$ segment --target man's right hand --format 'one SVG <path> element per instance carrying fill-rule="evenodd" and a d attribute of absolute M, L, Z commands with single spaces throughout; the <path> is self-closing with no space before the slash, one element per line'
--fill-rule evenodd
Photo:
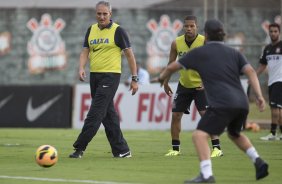
<path fill-rule="evenodd" d="M 85 81 L 86 77 L 85 70 L 84 69 L 80 69 L 79 72 L 79 80 L 83 82 Z"/>
<path fill-rule="evenodd" d="M 260 112 L 263 112 L 265 109 L 265 101 L 263 97 L 261 95 L 260 97 L 256 97 L 256 104 L 259 109 Z"/>
<path fill-rule="evenodd" d="M 164 83 L 164 90 L 167 95 L 171 97 L 173 93 L 173 92 L 169 85 L 167 84 L 169 83 Z"/>

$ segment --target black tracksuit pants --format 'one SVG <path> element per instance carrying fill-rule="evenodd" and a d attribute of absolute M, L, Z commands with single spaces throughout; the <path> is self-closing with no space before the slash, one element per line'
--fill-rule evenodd
<path fill-rule="evenodd" d="M 113 156 L 117 156 L 121 153 L 129 152 L 129 148 L 125 139 L 124 138 L 120 128 L 120 123 L 118 115 L 114 107 L 114 103 L 113 99 L 118 88 L 120 81 L 120 74 L 116 73 L 94 73 L 90 72 L 90 81 L 91 95 L 92 99 L 90 108 L 86 118 L 81 132 L 76 141 L 73 145 L 75 149 L 85 150 L 88 144 L 96 134 L 102 122 L 103 126 L 104 125 L 107 138 L 110 144 L 112 150 Z"/>

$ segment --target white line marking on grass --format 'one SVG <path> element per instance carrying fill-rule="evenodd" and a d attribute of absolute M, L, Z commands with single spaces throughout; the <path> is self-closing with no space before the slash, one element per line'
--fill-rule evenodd
<path fill-rule="evenodd" d="M 6 179 L 10 179 L 25 180 L 43 181 L 52 182 L 61 182 L 78 183 L 83 183 L 100 184 L 131 184 L 129 183 L 123 183 L 117 182 L 103 181 L 87 180 L 82 180 L 68 179 L 52 178 L 42 178 L 32 177 L 16 176 L 10 176 L 0 175 L 0 178 Z"/>

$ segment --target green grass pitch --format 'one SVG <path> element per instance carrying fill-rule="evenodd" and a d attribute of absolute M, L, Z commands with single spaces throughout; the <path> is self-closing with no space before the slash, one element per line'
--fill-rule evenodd
<path fill-rule="evenodd" d="M 161 184 L 180 184 L 186 179 L 194 178 L 199 172 L 199 164 L 191 138 L 191 132 L 184 131 L 181 134 L 182 155 L 177 157 L 165 157 L 164 154 L 171 148 L 170 143 L 170 131 L 124 131 L 124 135 L 127 140 L 132 152 L 133 157 L 123 159 L 113 158 L 104 131 L 100 130 L 89 145 L 82 159 L 71 159 L 67 157 L 72 151 L 72 144 L 81 130 L 65 129 L 29 129 L 15 128 L 16 129 L 0 128 L 0 184 L 40 184 L 57 183 L 61 184 L 68 183 L 104 183 L 113 184 L 128 183 Z M 257 133 L 250 132 L 246 132 L 262 157 L 270 164 L 270 175 L 266 178 L 260 181 L 255 181 L 255 172 L 254 167 L 249 158 L 235 147 L 227 137 L 225 133 L 221 136 L 221 143 L 224 153 L 224 157 L 212 159 L 213 170 L 217 183 L 222 184 L 280 184 L 282 180 L 281 174 L 282 168 L 282 141 L 262 142 L 259 137 L 265 135 L 269 132 L 265 130 Z M 34 159 L 36 148 L 44 144 L 50 144 L 57 148 L 59 155 L 59 159 L 57 164 L 50 168 L 42 168 L 36 164 Z"/>

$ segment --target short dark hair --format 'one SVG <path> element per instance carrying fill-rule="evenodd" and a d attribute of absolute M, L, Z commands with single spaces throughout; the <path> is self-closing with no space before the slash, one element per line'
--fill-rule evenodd
<path fill-rule="evenodd" d="M 223 27 L 223 25 L 219 20 L 213 19 L 206 21 L 204 29 L 206 34 L 207 34 L 208 38 L 208 40 L 213 41 L 223 41 L 224 39 L 225 33 Z"/>
<path fill-rule="evenodd" d="M 197 25 L 197 17 L 192 15 L 188 15 L 184 18 L 184 22 L 186 20 L 194 20 Z"/>
<path fill-rule="evenodd" d="M 269 25 L 269 29 L 272 27 L 277 27 L 280 33 L 280 25 L 276 23 L 272 23 Z"/>

